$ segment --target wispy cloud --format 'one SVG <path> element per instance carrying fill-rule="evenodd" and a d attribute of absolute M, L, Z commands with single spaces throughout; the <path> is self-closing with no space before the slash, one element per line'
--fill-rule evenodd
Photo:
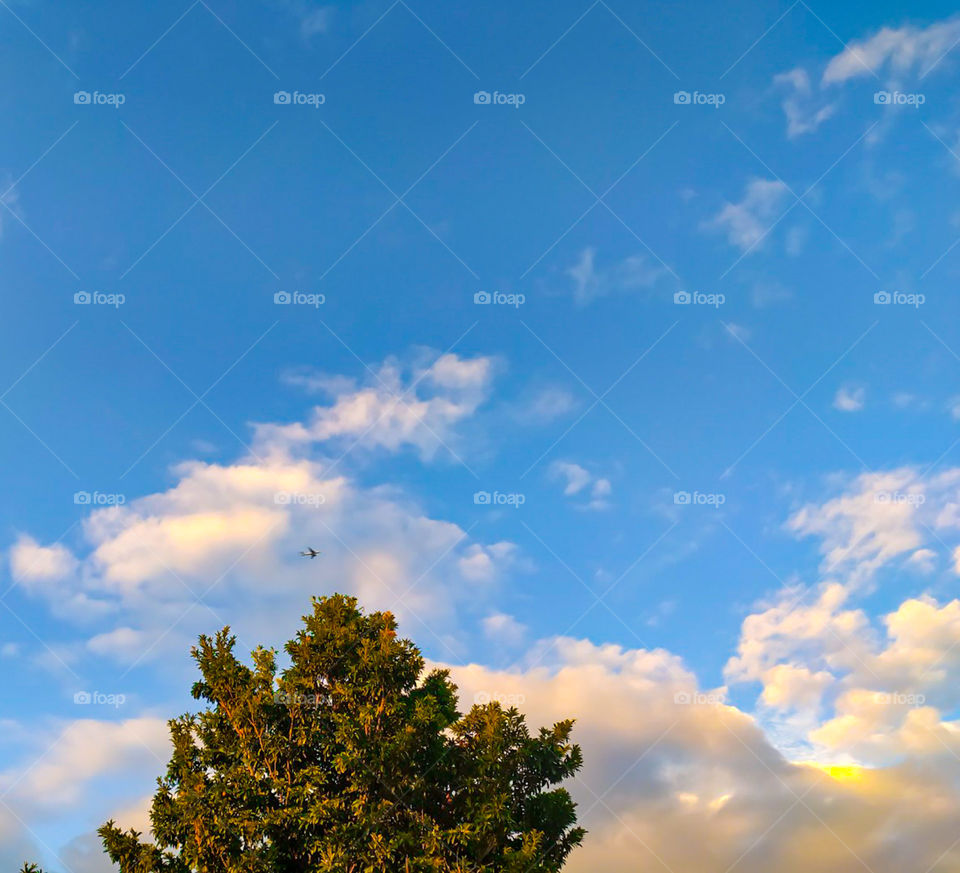
<path fill-rule="evenodd" d="M 760 248 L 784 201 L 788 195 L 788 187 L 781 181 L 756 178 L 748 182 L 741 200 L 736 203 L 728 203 L 711 219 L 704 224 L 704 228 L 717 230 L 725 233 L 729 243 L 739 248 L 744 252 Z"/>
<path fill-rule="evenodd" d="M 885 75 L 894 80 L 899 80 L 907 76 L 922 76 L 932 71 L 960 42 L 960 17 L 954 17 L 922 27 L 909 25 L 898 28 L 885 27 L 867 38 L 852 42 L 828 63 L 822 77 L 823 84 L 837 84 L 872 75 Z"/>
<path fill-rule="evenodd" d="M 781 105 L 788 121 L 788 137 L 794 138 L 814 131 L 835 113 L 837 106 L 836 102 L 825 102 L 815 93 L 808 74 L 803 68 L 796 68 L 774 77 L 774 85 L 786 93 Z"/>
<path fill-rule="evenodd" d="M 667 272 L 664 268 L 652 265 L 644 255 L 635 255 L 602 268 L 597 265 L 597 250 L 593 247 L 587 247 L 581 251 L 577 262 L 565 271 L 567 276 L 572 280 L 574 301 L 581 305 L 586 305 L 597 299 L 616 293 L 651 289 Z"/>
<path fill-rule="evenodd" d="M 612 492 L 612 486 L 608 478 L 596 476 L 579 464 L 569 461 L 553 461 L 548 470 L 549 477 L 564 484 L 563 493 L 567 498 L 581 498 L 580 507 L 590 509 L 605 509 L 609 507 L 609 498 Z"/>
<path fill-rule="evenodd" d="M 838 410 L 844 412 L 858 412 L 864 409 L 866 397 L 866 392 L 863 387 L 851 386 L 841 386 L 836 393 L 833 402 L 833 407 Z"/>

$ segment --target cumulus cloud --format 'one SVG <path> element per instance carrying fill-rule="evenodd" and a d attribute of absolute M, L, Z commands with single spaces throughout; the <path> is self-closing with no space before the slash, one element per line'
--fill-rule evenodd
<path fill-rule="evenodd" d="M 505 567 L 517 563 L 516 547 L 506 542 L 487 544 L 472 541 L 459 525 L 429 517 L 399 491 L 383 486 L 363 487 L 344 476 L 324 477 L 324 462 L 278 458 L 265 463 L 250 459 L 229 465 L 187 462 L 174 469 L 178 481 L 170 489 L 92 512 L 83 523 L 84 553 L 70 559 L 74 571 L 63 579 L 49 576 L 30 590 L 66 618 L 98 616 L 114 625 L 89 640 L 90 651 L 121 659 L 137 653 L 161 654 L 158 644 L 181 647 L 199 626 L 220 620 L 218 603 L 256 603 L 249 611 L 232 609 L 237 627 L 248 634 L 269 634 L 278 616 L 297 617 L 306 596 L 334 589 L 346 591 L 420 622 L 420 634 L 444 634 L 453 627 L 456 609 L 480 608 Z M 297 552 L 309 545 L 325 552 L 319 561 L 304 561 Z M 213 611 L 193 610 L 187 623 L 178 621 L 198 599 Z M 166 633 L 176 623 L 178 634 Z"/>
<path fill-rule="evenodd" d="M 881 568 L 922 548 L 929 548 L 935 528 L 960 528 L 960 514 L 958 510 L 960 471 L 951 471 L 929 479 L 921 478 L 918 469 L 901 468 L 890 471 L 863 474 L 855 478 L 842 493 L 822 503 L 807 504 L 792 515 L 787 524 L 788 529 L 801 535 L 818 537 L 824 558 L 823 573 L 846 572 L 851 585 L 869 581 Z"/>
<path fill-rule="evenodd" d="M 506 613 L 498 612 L 485 617 L 481 623 L 485 634 L 492 641 L 512 646 L 520 643 L 526 635 L 527 627 L 521 623 L 514 617 Z"/>
<path fill-rule="evenodd" d="M 594 645 L 582 640 L 550 640 L 551 663 L 512 670 L 494 670 L 477 664 L 453 668 L 453 676 L 465 698 L 518 700 L 534 725 L 575 715 L 577 737 L 586 750 L 584 771 L 570 784 L 589 836 L 567 864 L 572 871 L 629 871 L 642 867 L 724 873 L 732 868 L 759 873 L 773 869 L 801 873 L 814 869 L 846 873 L 866 865 L 875 873 L 928 868 L 939 860 L 945 870 L 960 864 L 954 822 L 960 808 L 959 762 L 942 749 L 935 766 L 913 760 L 871 769 L 854 765 L 822 765 L 787 759 L 767 738 L 753 717 L 725 702 L 723 689 L 699 689 L 694 674 L 669 652 Z M 792 677 L 780 673 L 781 687 L 793 687 L 792 701 L 800 704 L 824 678 L 795 671 Z"/>
<path fill-rule="evenodd" d="M 598 267 L 596 263 L 597 250 L 593 247 L 586 247 L 581 251 L 577 262 L 566 270 L 566 275 L 572 280 L 574 301 L 581 305 L 586 305 L 599 298 L 618 292 L 627 292 L 652 288 L 667 272 L 663 267 L 651 265 L 644 255 L 635 255 L 603 268 Z"/>
<path fill-rule="evenodd" d="M 587 766 L 571 785 L 590 835 L 569 862 L 571 871 L 632 871 L 640 864 L 709 873 L 823 870 L 844 873 L 865 865 L 875 872 L 960 868 L 960 848 L 955 844 L 960 792 L 960 604 L 919 591 L 893 601 L 878 618 L 860 602 L 886 567 L 919 575 L 945 565 L 942 542 L 960 543 L 960 469 L 925 476 L 912 467 L 831 480 L 831 495 L 798 507 L 785 524 L 796 537 L 814 537 L 823 558 L 820 581 L 779 591 L 745 617 L 721 687 L 705 686 L 678 654 L 561 637 L 534 642 L 508 670 L 461 662 L 459 638 L 470 615 L 489 646 L 518 650 L 531 633 L 518 618 L 497 607 L 492 595 L 506 575 L 523 571 L 526 562 L 514 542 L 478 540 L 454 522 L 432 517 L 396 486 L 362 484 L 325 451 L 328 443 L 388 425 L 371 446 L 397 452 L 412 449 L 429 461 L 420 432 L 385 416 L 351 415 L 362 394 L 382 410 L 393 396 L 380 386 L 333 379 L 302 386 L 331 396 L 292 439 L 290 425 L 260 426 L 262 454 L 220 464 L 192 461 L 175 466 L 171 488 L 90 511 L 72 548 L 20 536 L 9 555 L 27 591 L 66 617 L 84 621 L 86 652 L 128 664 L 176 646 L 212 624 L 197 602 L 225 609 L 243 644 L 276 640 L 277 629 L 293 627 L 308 595 L 344 589 L 370 605 L 397 611 L 405 634 L 446 653 L 463 700 L 499 699 L 519 705 L 535 726 L 574 715 Z M 77 808 L 119 777 L 138 792 L 120 804 L 132 810 L 168 755 L 166 725 L 150 713 L 122 720 L 79 719 L 38 734 L 25 760 L 0 774 L 0 790 L 18 810 Z M 378 375 L 420 402 L 433 423 L 449 432 L 476 410 L 490 383 L 489 360 L 452 357 Z M 555 462 L 548 473 L 569 500 L 588 506 L 609 497 L 610 480 L 570 460 Z M 325 552 L 318 561 L 303 561 L 296 553 L 308 544 Z M 94 858 L 82 839 L 72 844 L 70 858 Z M 20 839 L 0 814 L 0 842 Z"/>
<path fill-rule="evenodd" d="M 823 582 L 787 589 L 744 620 L 737 652 L 726 665 L 725 676 L 730 683 L 759 683 L 764 725 L 777 731 L 781 746 L 804 750 L 819 761 L 889 767 L 923 766 L 945 753 L 954 758 L 960 743 L 960 723 L 952 719 L 960 707 L 960 646 L 960 600 L 942 602 L 921 590 L 878 619 L 857 604 L 884 568 L 895 567 L 925 575 L 936 569 L 939 553 L 929 546 L 956 542 L 960 531 L 960 470 L 952 469 L 930 477 L 916 470 L 906 468 L 862 475 L 842 485 L 842 493 L 819 504 L 807 504 L 792 516 L 787 527 L 801 535 L 819 537 L 824 558 Z M 772 715 L 773 711 L 791 714 L 786 718 Z"/>
<path fill-rule="evenodd" d="M 848 605 L 850 593 L 836 582 L 822 587 L 811 602 L 786 591 L 776 604 L 745 619 L 737 654 L 727 665 L 726 674 L 730 682 L 758 681 L 762 686 L 761 703 L 772 708 L 806 712 L 803 735 L 792 738 L 820 760 L 863 763 L 888 766 L 919 756 L 934 756 L 960 748 L 960 724 L 943 717 L 960 706 L 956 680 L 960 667 L 960 654 L 955 647 L 960 635 L 960 602 L 953 600 L 942 605 L 928 595 L 906 599 L 875 628 L 864 610 Z M 823 709 L 828 711 L 824 720 L 810 719 Z"/>
<path fill-rule="evenodd" d="M 722 232 L 726 235 L 728 242 L 745 252 L 759 247 L 768 232 L 789 192 L 787 186 L 781 181 L 756 178 L 748 182 L 742 199 L 736 203 L 727 203 L 712 219 L 705 223 L 706 228 Z"/>
<path fill-rule="evenodd" d="M 449 352 L 427 362 L 433 356 L 428 352 L 407 366 L 392 357 L 371 371 L 363 384 L 342 377 L 304 372 L 288 374 L 287 380 L 332 395 L 332 403 L 315 407 L 308 421 L 288 424 L 264 423 L 256 427 L 256 451 L 263 454 L 279 451 L 303 450 L 318 443 L 335 443 L 351 450 L 356 447 L 394 451 L 412 447 L 424 460 L 430 460 L 439 452 L 454 453 L 459 440 L 455 427 L 471 416 L 488 397 L 495 369 L 493 358 L 480 356 L 468 359 Z"/>
<path fill-rule="evenodd" d="M 15 581 L 29 587 L 35 583 L 41 583 L 66 577 L 73 571 L 76 562 L 69 550 L 61 544 L 42 546 L 29 536 L 21 535 L 11 549 L 10 556 L 11 573 Z"/>
<path fill-rule="evenodd" d="M 464 358 L 448 354 L 417 360 L 405 367 L 388 360 L 367 385 L 325 378 L 319 388 L 334 393 L 330 404 L 316 407 L 306 423 L 259 424 L 255 452 L 230 463 L 187 461 L 172 467 L 173 486 L 115 506 L 95 508 L 83 519 L 78 543 L 42 545 L 25 534 L 10 549 L 11 570 L 31 595 L 45 599 L 55 614 L 92 630 L 85 646 L 88 652 L 130 664 L 174 650 L 183 651 L 195 633 L 223 623 L 224 603 L 231 607 L 231 624 L 255 641 L 270 639 L 279 617 L 297 618 L 307 596 L 339 589 L 415 622 L 414 632 L 456 652 L 465 642 L 455 631 L 463 613 L 484 613 L 506 569 L 522 570 L 525 565 L 514 544 L 504 541 L 487 543 L 470 538 L 458 524 L 428 516 L 403 490 L 387 485 L 361 484 L 347 472 L 352 443 L 395 453 L 412 448 L 426 461 L 432 457 L 441 433 L 447 442 L 455 440 L 454 426 L 472 415 L 488 390 L 493 364 L 491 358 Z M 297 553 L 310 545 L 325 553 L 316 561 L 304 561 Z"/>

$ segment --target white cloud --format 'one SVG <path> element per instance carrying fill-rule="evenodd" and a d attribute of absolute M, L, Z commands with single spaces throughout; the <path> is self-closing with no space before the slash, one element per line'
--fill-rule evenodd
<path fill-rule="evenodd" d="M 663 267 L 652 266 L 644 255 L 634 255 L 601 270 L 596 264 L 596 250 L 593 246 L 582 249 L 578 262 L 566 270 L 566 274 L 573 282 L 573 294 L 575 302 L 581 305 L 585 305 L 597 299 L 616 292 L 633 291 L 652 288 L 667 272 Z"/>
<path fill-rule="evenodd" d="M 87 643 L 87 648 L 95 654 L 114 657 L 128 663 L 136 659 L 153 642 L 148 635 L 128 627 L 121 627 L 110 631 L 95 635 Z"/>
<path fill-rule="evenodd" d="M 528 425 L 543 425 L 569 414 L 578 408 L 579 404 L 575 397 L 566 389 L 555 386 L 547 386 L 536 391 L 526 398 L 510 407 L 510 414 L 522 423 Z"/>
<path fill-rule="evenodd" d="M 93 719 L 78 719 L 65 724 L 51 736 L 37 737 L 39 755 L 22 768 L 16 768 L 0 773 L 0 782 L 8 795 L 21 804 L 35 808 L 45 808 L 77 805 L 91 783 L 105 775 L 124 776 L 140 774 L 148 778 L 151 772 L 156 773 L 169 757 L 170 749 L 168 727 L 164 718 L 139 717 L 120 721 L 104 721 Z"/>
<path fill-rule="evenodd" d="M 455 427 L 474 414 L 489 394 L 495 368 L 493 359 L 488 357 L 464 358 L 452 353 L 443 354 L 427 363 L 427 354 L 407 367 L 392 357 L 370 373 L 367 383 L 360 385 L 345 379 L 301 372 L 287 375 L 286 381 L 334 394 L 332 405 L 316 406 L 308 422 L 282 425 L 271 423 L 257 425 L 255 447 L 259 453 L 305 449 L 320 443 L 339 443 L 352 450 L 355 446 L 397 452 L 405 448 L 414 448 L 425 461 L 431 459 L 440 451 L 454 452 L 459 441 Z"/>
<path fill-rule="evenodd" d="M 821 504 L 807 504 L 791 516 L 786 527 L 798 534 L 820 537 L 824 574 L 846 572 L 851 583 L 858 584 L 869 580 L 880 568 L 930 543 L 924 541 L 932 535 L 922 525 L 931 529 L 948 525 L 957 527 L 958 470 L 927 480 L 921 479 L 917 470 L 901 468 L 893 471 L 863 474 L 857 477 L 843 493 Z"/>
<path fill-rule="evenodd" d="M 839 411 L 848 412 L 857 412 L 863 410 L 865 403 L 866 393 L 864 387 L 859 387 L 841 386 L 836 393 L 833 402 L 833 407 Z"/>
<path fill-rule="evenodd" d="M 762 684 L 761 702 L 777 709 L 805 710 L 802 735 L 793 737 L 795 744 L 805 747 L 821 761 L 848 761 L 885 766 L 919 756 L 936 756 L 960 748 L 960 723 L 943 720 L 941 713 L 952 713 L 960 704 L 957 680 L 960 669 L 960 653 L 955 645 L 960 636 L 960 601 L 954 600 L 942 605 L 929 596 L 908 599 L 883 618 L 884 631 L 874 628 L 863 610 L 848 607 L 849 592 L 836 583 L 820 587 L 816 601 L 784 591 L 776 604 L 745 619 L 737 655 L 727 664 L 726 675 L 731 682 L 756 681 Z M 815 718 L 825 706 L 830 710 L 825 720 Z"/>
<path fill-rule="evenodd" d="M 555 481 L 560 481 L 564 483 L 563 494 L 568 497 L 584 496 L 588 499 L 587 503 L 583 504 L 584 508 L 595 509 L 606 509 L 609 505 L 607 498 L 612 494 L 612 486 L 608 478 L 596 476 L 580 465 L 570 461 L 564 461 L 559 460 L 551 463 L 548 469 L 548 476 Z"/>
<path fill-rule="evenodd" d="M 465 548 L 457 563 L 458 568 L 464 579 L 474 582 L 489 583 L 500 577 L 508 568 L 529 569 L 529 565 L 519 559 L 519 550 L 514 543 L 503 541 L 486 546 L 476 543 Z"/>
<path fill-rule="evenodd" d="M 865 39 L 852 42 L 828 63 L 821 80 L 825 84 L 837 84 L 865 76 L 886 74 L 897 81 L 908 75 L 923 76 L 938 64 L 960 41 L 960 18 L 954 17 L 925 27 L 905 26 L 898 28 L 886 27 Z"/>
<path fill-rule="evenodd" d="M 565 480 L 565 484 L 563 493 L 567 496 L 572 496 L 577 494 L 591 482 L 593 477 L 585 468 L 572 462 L 554 461 L 550 466 L 550 474 L 556 478 L 561 478 Z"/>
<path fill-rule="evenodd" d="M 60 544 L 42 546 L 29 536 L 21 535 L 11 549 L 10 556 L 11 573 L 15 581 L 29 587 L 34 583 L 66 578 L 74 569 L 77 563 L 67 548 Z"/>
<path fill-rule="evenodd" d="M 465 358 L 449 354 L 403 367 L 390 360 L 376 374 L 385 385 L 358 386 L 340 379 L 326 380 L 322 388 L 336 392 L 331 405 L 316 407 L 308 423 L 258 426 L 257 453 L 228 464 L 188 461 L 173 467 L 173 487 L 110 507 L 94 508 L 82 522 L 79 543 L 43 545 L 24 535 L 10 549 L 11 570 L 31 595 L 45 599 L 56 615 L 89 628 L 86 651 L 130 664 L 185 649 L 196 633 L 226 624 L 220 611 L 230 608 L 230 623 L 254 642 L 273 639 L 278 621 L 301 614 L 304 596 L 340 590 L 390 609 L 414 624 L 413 632 L 439 642 L 453 654 L 469 643 L 460 622 L 466 613 L 489 613 L 489 601 L 507 570 L 523 571 L 527 566 L 512 542 L 476 542 L 457 524 L 430 517 L 400 489 L 387 485 L 361 484 L 349 476 L 341 449 L 342 437 L 354 442 L 396 451 L 412 446 L 428 459 L 436 445 L 432 432 L 454 440 L 454 426 L 471 416 L 488 391 L 493 365 L 490 357 Z M 299 552 L 310 545 L 325 553 L 315 561 L 301 559 Z M 404 412 L 393 395 L 404 392 L 416 413 Z"/>
<path fill-rule="evenodd" d="M 774 222 L 784 200 L 789 192 L 787 186 L 781 181 L 755 178 L 748 182 L 742 200 L 737 203 L 727 203 L 721 211 L 704 225 L 707 229 L 715 229 L 725 233 L 730 244 L 739 248 L 744 252 L 759 247 Z"/>
<path fill-rule="evenodd" d="M 485 635 L 493 641 L 513 646 L 518 645 L 524 638 L 527 632 L 527 627 L 518 621 L 512 616 L 498 611 L 484 618 L 482 624 Z"/>
<path fill-rule="evenodd" d="M 762 677 L 763 681 L 762 702 L 766 705 L 780 709 L 795 709 L 819 710 L 824 692 L 834 681 L 833 675 L 824 669 L 813 673 L 808 667 L 789 664 L 778 664 L 764 672 Z"/>
<path fill-rule="evenodd" d="M 825 103 L 815 97 L 808 73 L 803 68 L 796 68 L 785 73 L 774 76 L 774 84 L 786 93 L 782 106 L 788 122 L 788 137 L 793 138 L 815 131 L 821 124 L 832 116 L 836 109 L 836 103 Z"/>
<path fill-rule="evenodd" d="M 244 460 L 231 465 L 188 462 L 173 469 L 178 481 L 169 490 L 134 499 L 122 506 L 95 510 L 82 522 L 83 542 L 75 557 L 58 563 L 73 568 L 65 578 L 46 574 L 28 590 L 46 599 L 59 616 L 92 624 L 96 631 L 87 644 L 89 651 L 131 663 L 142 655 L 184 650 L 196 632 L 224 624 L 219 605 L 229 603 L 231 620 L 244 640 L 272 639 L 279 621 L 300 615 L 305 595 L 340 590 L 393 610 L 423 636 L 435 634 L 456 651 L 445 635 L 457 628 L 460 613 L 483 609 L 505 571 L 524 567 L 514 544 L 475 542 L 457 524 L 429 517 L 397 489 L 384 486 L 363 487 L 344 476 L 324 477 L 325 461 L 274 457 L 271 461 Z M 317 561 L 304 560 L 297 553 L 310 545 L 325 553 Z M 26 560 L 39 546 L 14 546 L 16 560 Z M 199 597 L 209 608 L 196 608 L 183 615 Z"/>
<path fill-rule="evenodd" d="M 794 138 L 812 132 L 836 113 L 838 87 L 853 81 L 873 77 L 884 90 L 898 90 L 910 86 L 914 87 L 930 73 L 948 66 L 947 57 L 960 41 L 960 15 L 925 26 L 886 27 L 863 39 L 852 41 L 826 64 L 817 87 L 812 83 L 810 74 L 804 68 L 795 68 L 775 76 L 773 82 L 776 89 L 785 93 L 782 106 L 787 119 L 787 137 Z M 891 115 L 898 107 L 891 103 L 883 120 L 866 138 L 868 145 L 877 142 L 889 126 Z"/>
<path fill-rule="evenodd" d="M 926 575 L 936 569 L 937 547 L 960 536 L 960 470 L 953 469 L 926 478 L 911 468 L 864 474 L 847 483 L 839 496 L 801 508 L 788 522 L 789 529 L 821 538 L 825 580 L 815 586 L 782 590 L 774 602 L 744 619 L 737 654 L 728 662 L 725 674 L 730 682 L 760 682 L 762 703 L 772 709 L 804 710 L 803 715 L 768 723 L 776 727 L 784 744 L 806 749 L 820 761 L 855 762 L 887 767 L 960 751 L 960 723 L 947 718 L 960 709 L 960 601 L 939 602 L 924 592 L 907 598 L 877 623 L 853 602 L 883 568 L 895 565 Z"/>
<path fill-rule="evenodd" d="M 919 572 L 924 573 L 930 573 L 935 569 L 936 563 L 936 553 L 932 549 L 922 548 L 912 553 L 908 559 L 908 563 Z"/>

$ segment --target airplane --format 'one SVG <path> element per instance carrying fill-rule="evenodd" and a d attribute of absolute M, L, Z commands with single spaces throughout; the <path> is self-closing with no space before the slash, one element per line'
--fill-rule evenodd
<path fill-rule="evenodd" d="M 308 557 L 312 559 L 322 554 L 323 553 L 316 550 L 311 547 L 306 550 L 299 553 L 301 556 Z"/>

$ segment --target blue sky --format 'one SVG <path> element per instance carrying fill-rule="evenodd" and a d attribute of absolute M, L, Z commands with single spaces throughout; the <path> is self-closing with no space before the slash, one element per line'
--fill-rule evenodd
<path fill-rule="evenodd" d="M 651 851 L 670 869 L 852 868 L 900 863 L 960 869 L 945 810 L 960 807 L 956 680 L 959 402 L 960 113 L 955 91 L 960 23 L 948 4 L 669 4 L 559 3 L 536 6 L 386 2 L 327 5 L 301 0 L 52 6 L 39 0 L 1 2 L 4 135 L 0 140 L 0 252 L 4 315 L 0 322 L 0 515 L 5 551 L 0 640 L 7 678 L 0 757 L 0 856 L 35 855 L 55 870 L 101 871 L 89 832 L 111 814 L 138 824 L 165 752 L 163 720 L 190 706 L 188 646 L 197 633 L 232 624 L 244 648 L 286 640 L 313 595 L 347 590 L 371 609 L 392 609 L 431 660 L 453 665 L 465 694 L 522 696 L 534 720 L 577 715 L 589 765 L 576 791 L 592 834 L 573 867 L 627 869 Z M 896 803 L 915 790 L 947 805 L 905 812 Z M 692 856 L 683 833 L 707 833 L 708 856 Z M 818 819 L 837 854 L 813 855 Z M 866 807 L 887 823 L 856 829 Z M 315 562 L 296 555 L 310 544 L 326 554 Z M 768 829 L 781 801 L 785 826 Z"/>

